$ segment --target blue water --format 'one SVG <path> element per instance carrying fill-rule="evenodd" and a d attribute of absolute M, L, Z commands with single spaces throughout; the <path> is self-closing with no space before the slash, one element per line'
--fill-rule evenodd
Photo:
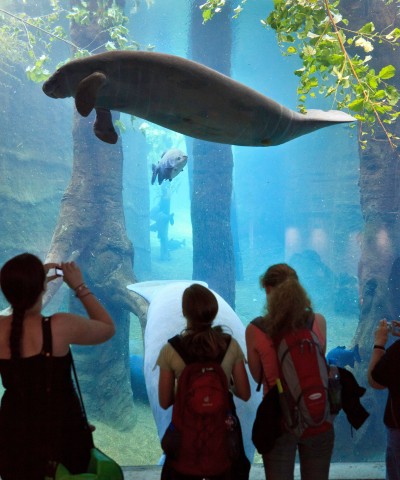
<path fill-rule="evenodd" d="M 237 210 L 237 230 L 243 266 L 243 277 L 236 285 L 236 311 L 244 325 L 263 311 L 265 299 L 258 283 L 259 277 L 270 264 L 285 261 L 291 263 L 298 271 L 301 281 L 309 292 L 316 310 L 324 313 L 328 322 L 328 350 L 339 345 L 351 346 L 359 317 L 357 269 L 360 252 L 360 236 L 363 226 L 359 204 L 357 133 L 347 126 L 334 126 L 305 136 L 283 145 L 269 148 L 234 147 L 234 191 Z M 135 217 L 138 205 L 144 210 L 155 208 L 160 200 L 161 186 L 150 186 L 151 164 L 158 162 L 163 151 L 173 147 L 188 150 L 190 139 L 136 118 L 132 131 L 129 116 L 121 115 L 129 130 L 122 135 L 124 154 L 124 204 L 127 233 L 135 248 L 135 272 L 139 281 L 192 278 L 192 240 L 188 167 L 165 187 L 169 191 L 175 224 L 169 226 L 169 237 L 181 244 L 170 252 L 170 260 L 160 260 L 160 243 L 156 233 L 149 231 L 147 244 L 139 248 L 136 244 Z M 296 60 L 282 56 L 273 33 L 262 27 L 260 21 L 271 10 L 271 2 L 248 2 L 238 20 L 232 20 L 233 36 L 232 77 L 295 110 L 297 78 L 292 72 L 298 65 Z M 130 18 L 129 27 L 133 38 L 143 46 L 152 45 L 155 51 L 188 57 L 189 0 L 157 1 L 148 9 L 144 0 L 136 14 L 130 13 L 131 2 L 127 2 L 127 12 Z M 96 442 L 125 466 L 157 463 L 161 453 L 155 424 L 145 394 L 135 393 L 136 426 L 131 430 L 122 432 L 99 422 L 96 433 Z M 141 332 L 136 318 L 131 315 L 130 341 L 132 382 L 144 390 L 144 379 L 140 369 L 144 353 Z M 50 243 L 56 218 L 37 234 L 35 224 L 29 214 L 25 228 L 36 232 L 24 244 L 14 246 L 18 250 L 29 250 L 44 256 Z M 73 105 L 70 100 L 49 100 L 38 96 L 49 111 L 49 118 L 64 116 L 65 127 L 69 132 Z M 63 166 L 57 174 L 43 176 L 56 189 L 59 201 L 69 181 L 70 166 Z M 306 104 L 308 108 L 332 109 L 330 102 L 318 100 Z M 23 196 L 24 186 L 12 179 L 16 189 L 15 197 Z M 72 154 L 64 149 L 54 157 L 72 159 Z M 147 161 L 147 165 L 139 178 L 137 163 Z M 345 438 L 338 438 L 337 442 L 350 442 L 349 449 L 351 454 L 351 440 L 346 430 Z M 382 459 L 382 447 L 377 447 L 373 460 Z M 25 118 L 20 110 L 16 123 L 24 124 Z M 40 199 L 34 196 L 27 201 L 41 206 Z M 62 296 L 57 305 L 65 307 L 67 302 Z M 28 130 L 26 142 L 36 134 Z M 150 269 L 145 258 L 150 250 Z M 14 222 L 3 213 L 3 221 Z M 147 143 L 140 131 L 146 130 Z M 65 55 L 60 47 L 60 60 Z M 366 386 L 366 378 L 359 381 Z"/>

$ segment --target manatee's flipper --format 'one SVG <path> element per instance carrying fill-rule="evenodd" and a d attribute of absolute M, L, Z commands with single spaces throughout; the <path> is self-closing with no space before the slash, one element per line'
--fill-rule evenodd
<path fill-rule="evenodd" d="M 107 143 L 111 144 L 115 144 L 118 140 L 118 135 L 115 130 L 112 121 L 111 111 L 101 108 L 96 108 L 96 119 L 94 123 L 93 128 L 95 135 L 101 140 Z"/>
<path fill-rule="evenodd" d="M 158 174 L 158 167 L 154 164 L 152 164 L 152 177 L 151 182 L 152 186 L 154 184 Z M 161 183 L 160 180 L 159 183 Z"/>
<path fill-rule="evenodd" d="M 82 116 L 87 117 L 94 108 L 98 90 L 108 81 L 106 75 L 100 72 L 95 72 L 85 78 L 79 83 L 75 96 L 75 103 L 77 110 Z"/>

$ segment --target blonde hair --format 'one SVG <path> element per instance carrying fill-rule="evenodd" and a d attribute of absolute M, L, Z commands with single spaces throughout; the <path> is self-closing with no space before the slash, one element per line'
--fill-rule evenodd
<path fill-rule="evenodd" d="M 296 271 L 286 263 L 278 263 L 280 264 L 275 264 L 269 267 L 265 273 L 260 277 L 260 284 L 264 289 L 269 286 L 274 287 L 278 285 L 284 281 L 289 278 L 293 278 L 298 280 L 298 277 Z"/>
<path fill-rule="evenodd" d="M 313 313 L 311 302 L 305 290 L 299 282 L 297 274 L 293 268 L 286 264 L 278 264 L 270 267 L 260 280 L 263 287 L 272 287 L 268 295 L 268 301 L 264 318 L 266 331 L 272 337 L 279 335 L 292 330 L 296 330 L 305 326 Z"/>

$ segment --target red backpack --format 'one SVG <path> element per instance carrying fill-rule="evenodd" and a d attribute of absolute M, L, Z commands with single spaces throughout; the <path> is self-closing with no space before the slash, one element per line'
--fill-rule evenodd
<path fill-rule="evenodd" d="M 227 433 L 230 427 L 229 423 L 231 416 L 230 397 L 227 378 L 220 364 L 223 359 L 225 352 L 215 361 L 205 362 L 199 362 L 189 356 L 182 350 L 181 339 L 179 334 L 168 341 L 184 360 L 186 365 L 179 378 L 172 414 L 172 427 L 180 435 L 175 454 L 169 460 L 172 467 L 179 473 L 196 476 L 210 476 L 222 474 L 232 466 L 228 448 L 228 437 Z"/>
<path fill-rule="evenodd" d="M 300 437 L 308 427 L 320 427 L 326 422 L 332 422 L 333 418 L 330 412 L 330 407 L 328 391 L 329 383 L 328 369 L 321 345 L 316 334 L 312 331 L 313 317 L 306 327 L 293 331 L 288 332 L 273 340 L 276 349 L 280 375 L 279 381 L 277 381 L 283 417 L 286 429 Z M 263 331 L 262 317 L 259 317 L 251 322 Z"/>

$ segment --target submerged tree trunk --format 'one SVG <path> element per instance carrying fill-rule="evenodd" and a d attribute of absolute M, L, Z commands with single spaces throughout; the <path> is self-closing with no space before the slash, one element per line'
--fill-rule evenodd
<path fill-rule="evenodd" d="M 147 304 L 142 298 L 127 290 L 126 285 L 135 282 L 133 270 L 133 248 L 126 234 L 122 197 L 122 173 L 123 157 L 121 141 L 114 145 L 105 144 L 95 137 L 92 129 L 94 114 L 82 119 L 75 110 L 73 125 L 73 163 L 72 178 L 62 201 L 59 219 L 46 261 L 58 261 L 76 260 L 82 269 L 87 284 L 111 314 L 117 326 L 117 333 L 111 340 L 102 345 L 90 347 L 74 347 L 78 370 L 89 416 L 120 429 L 132 427 L 135 421 L 129 367 L 129 312 L 135 313 L 144 327 Z M 71 23 L 71 37 L 74 43 L 81 46 L 91 44 L 91 49 L 104 44 L 109 39 L 92 15 L 90 26 L 81 26 Z M 71 311 L 83 310 L 80 303 L 71 295 Z M 97 1 L 91 0 L 89 7 L 92 13 L 98 9 Z M 71 0 L 71 7 L 80 5 L 80 0 Z M 50 288 L 49 297 L 59 285 L 54 284 Z"/>
<path fill-rule="evenodd" d="M 396 288 L 398 281 L 396 274 L 400 254 L 399 189 L 399 149 L 392 148 L 382 128 L 376 124 L 375 133 L 369 132 L 366 150 L 360 150 L 360 191 L 362 212 L 365 224 L 362 241 L 359 268 L 359 284 L 361 300 L 360 319 L 353 343 L 359 344 L 362 363 L 356 365 L 356 375 L 360 384 L 367 386 L 367 370 L 374 340 L 374 331 L 381 318 L 393 318 L 397 303 Z M 350 28 L 355 30 L 371 20 L 375 25 L 377 32 L 400 27 L 396 4 L 387 5 L 380 0 L 354 2 L 350 0 L 344 0 L 341 6 L 345 17 L 350 19 Z M 371 416 L 353 440 L 355 454 L 367 457 L 372 453 L 376 453 L 377 445 L 386 445 L 382 427 L 385 398 L 382 393 L 369 388 L 362 401 L 369 411 Z M 376 46 L 371 64 L 377 73 L 384 65 L 393 64 L 400 73 L 400 54 L 389 45 L 383 43 Z M 389 126 L 391 131 L 400 137 L 400 127 L 398 123 Z M 396 88 L 400 88 L 400 81 L 398 75 L 395 81 Z"/>
<path fill-rule="evenodd" d="M 193 279 L 207 281 L 210 288 L 215 289 L 234 309 L 235 303 L 235 269 L 234 252 L 231 223 L 232 180 L 233 162 L 232 147 L 228 145 L 217 144 L 194 139 L 193 144 L 193 177 L 191 208 L 191 213 L 193 232 Z M 194 0 L 192 4 L 192 13 L 190 39 L 191 58 L 199 62 L 230 76 L 231 66 L 231 10 L 229 4 L 210 23 L 202 24 L 201 12 L 199 8 L 202 2 Z"/>

